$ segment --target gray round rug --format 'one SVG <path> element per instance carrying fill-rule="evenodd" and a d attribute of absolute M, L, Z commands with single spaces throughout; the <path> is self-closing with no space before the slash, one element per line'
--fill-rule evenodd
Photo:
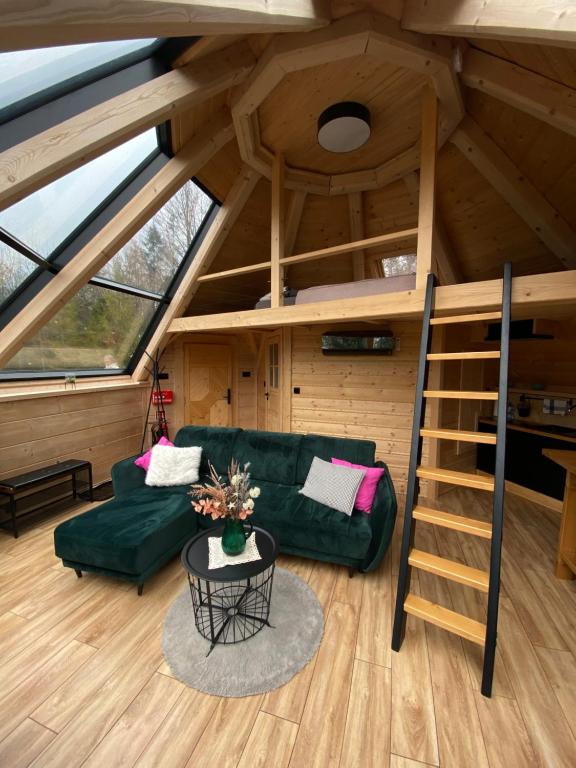
<path fill-rule="evenodd" d="M 241 697 L 263 693 L 284 685 L 311 660 L 318 648 L 323 635 L 324 623 L 322 608 L 313 590 L 300 578 L 286 569 L 275 568 L 269 621 L 273 628 L 265 627 L 254 636 L 240 643 L 216 646 L 207 657 L 210 643 L 200 635 L 195 626 L 190 592 L 188 586 L 172 604 L 165 619 L 162 645 L 165 658 L 174 676 L 189 686 L 208 694 L 227 697 Z"/>

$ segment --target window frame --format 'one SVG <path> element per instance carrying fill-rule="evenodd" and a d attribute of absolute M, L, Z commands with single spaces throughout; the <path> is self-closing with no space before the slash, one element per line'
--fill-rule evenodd
<path fill-rule="evenodd" d="M 125 368 L 111 369 L 102 368 L 77 370 L 71 369 L 47 371 L 5 371 L 0 369 L 0 383 L 4 381 L 22 381 L 58 379 L 68 376 L 73 376 L 78 379 L 84 379 L 102 376 L 121 376 L 132 375 L 162 318 L 193 261 L 222 204 L 202 185 L 193 176 L 189 181 L 195 183 L 211 200 L 210 206 L 192 241 L 189 245 L 183 258 L 164 294 L 160 294 L 125 285 L 103 277 L 93 277 L 83 285 L 93 285 L 157 302 L 158 306 L 150 321 L 144 330 Z M 35 271 L 53 276 L 58 273 L 63 265 L 57 265 L 36 254 L 37 257 L 46 263 Z"/>

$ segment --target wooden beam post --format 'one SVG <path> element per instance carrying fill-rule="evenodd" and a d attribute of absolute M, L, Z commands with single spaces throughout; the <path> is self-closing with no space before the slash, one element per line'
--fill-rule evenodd
<path fill-rule="evenodd" d="M 202 132 L 188 142 L 182 150 L 162 168 L 124 208 L 39 292 L 32 305 L 26 307 L 8 323 L 0 333 L 0 366 L 8 362 L 41 327 L 57 313 L 72 296 L 98 272 L 101 268 L 164 204 L 178 189 L 206 164 L 213 155 L 233 137 L 233 126 L 228 116 L 220 114 L 205 126 Z"/>
<path fill-rule="evenodd" d="M 459 265 L 458 260 L 447 233 L 444 222 L 436 206 L 434 221 L 433 254 L 433 258 L 438 268 L 440 284 L 446 285 L 465 282 Z M 405 176 L 403 180 L 414 205 L 418 206 L 419 198 L 419 177 L 416 171 Z"/>
<path fill-rule="evenodd" d="M 450 140 L 491 184 L 559 260 L 569 269 L 576 267 L 576 233 L 535 187 L 531 183 L 522 172 L 469 115 L 457 129 Z"/>
<path fill-rule="evenodd" d="M 182 110 L 196 105 L 242 81 L 254 66 L 254 56 L 244 42 L 173 71 L 134 88 L 65 121 L 11 148 L 0 154 L 0 209 L 7 207 L 55 179 L 69 172 L 147 129 L 160 123 Z"/>
<path fill-rule="evenodd" d="M 418 233 L 416 275 L 416 288 L 425 288 L 428 273 L 433 270 L 433 247 L 435 203 L 436 163 L 438 132 L 438 102 L 436 94 L 431 86 L 426 86 L 423 91 L 422 106 L 421 162 L 418 219 Z"/>
<path fill-rule="evenodd" d="M 25 9 L 14 3 L 2 11 L 2 26 L 0 30 L 0 46 L 4 51 L 74 43 L 145 38 L 160 38 L 297 31 L 306 31 L 327 25 L 330 20 L 330 0 L 251 0 L 245 3 L 234 0 L 212 0 L 201 2 L 194 0 L 124 0 L 120 3 L 104 3 L 100 0 L 84 0 L 74 3 L 64 0 L 47 0 L 46 2 L 29 4 Z"/>
<path fill-rule="evenodd" d="M 352 242 L 364 239 L 364 230 L 363 203 L 362 192 L 353 192 L 348 195 L 351 237 Z M 365 251 L 361 250 L 353 253 L 353 277 L 355 281 L 364 279 L 366 270 L 365 268 L 366 258 Z"/>
<path fill-rule="evenodd" d="M 281 154 L 277 154 L 274 158 L 272 179 L 271 202 L 271 308 L 283 306 L 284 269 L 281 262 L 285 255 L 285 223 L 284 200 L 284 172 L 285 168 L 284 159 Z"/>
<path fill-rule="evenodd" d="M 260 177 L 256 171 L 244 166 L 216 216 L 183 280 L 164 314 L 147 347 L 146 351 L 152 356 L 170 340 L 165 334 L 171 322 L 185 311 L 198 288 L 198 278 L 208 270 L 254 189 Z M 140 381 L 147 379 L 146 365 L 147 358 L 144 354 L 133 372 L 133 380 Z"/>

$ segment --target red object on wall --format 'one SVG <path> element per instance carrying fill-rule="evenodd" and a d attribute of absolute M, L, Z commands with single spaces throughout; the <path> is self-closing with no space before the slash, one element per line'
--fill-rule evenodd
<path fill-rule="evenodd" d="M 152 393 L 152 403 L 157 406 L 160 402 L 160 401 L 164 404 L 171 404 L 173 401 L 173 390 L 161 390 L 158 394 L 157 390 Z"/>

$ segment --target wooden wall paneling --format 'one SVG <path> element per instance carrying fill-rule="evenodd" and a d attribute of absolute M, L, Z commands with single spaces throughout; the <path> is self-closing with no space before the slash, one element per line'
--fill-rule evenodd
<path fill-rule="evenodd" d="M 291 431 L 303 433 L 310 432 L 356 438 L 374 439 L 377 445 L 377 457 L 388 464 L 396 488 L 399 493 L 404 492 L 409 458 L 411 426 L 420 328 L 419 323 L 393 321 L 386 324 L 400 340 L 399 351 L 388 357 L 377 358 L 337 357 L 324 356 L 321 351 L 321 337 L 324 327 L 294 328 L 292 340 L 292 389 L 299 386 L 300 394 L 292 394 Z"/>
<path fill-rule="evenodd" d="M 434 270 L 433 257 L 433 249 L 436 176 L 436 161 L 438 138 L 438 101 L 435 91 L 429 86 L 423 90 L 422 103 L 421 162 L 418 217 L 418 236 L 416 272 L 416 288 L 425 288 L 428 273 Z"/>
<path fill-rule="evenodd" d="M 464 155 L 451 144 L 447 144 L 439 154 L 437 194 L 439 209 L 450 213 L 444 219 L 449 238 L 458 257 L 458 263 L 465 281 L 501 278 L 503 260 L 510 260 L 513 264 L 514 275 L 528 275 L 558 270 L 561 265 L 521 216 L 512 209 Z"/>
<path fill-rule="evenodd" d="M 63 267 L 35 297 L 33 313 L 27 305 L 0 332 L 0 365 L 6 362 L 89 280 L 163 205 L 213 154 L 231 138 L 232 126 L 227 115 L 219 115 L 204 127 L 203 131 L 163 167 L 143 188 L 135 198 L 129 201 L 99 233 L 83 247 L 73 260 Z"/>
<path fill-rule="evenodd" d="M 55 396 L 42 397 L 32 400 L 17 400 L 0 402 L 0 420 L 4 426 L 0 446 L 0 466 L 5 476 L 42 467 L 47 464 L 74 458 L 83 458 L 92 462 L 95 484 L 109 479 L 111 466 L 115 462 L 139 451 L 148 397 L 148 388 L 132 388 L 128 391 L 92 392 L 81 391 Z"/>
<path fill-rule="evenodd" d="M 219 201 L 224 201 L 229 193 L 235 181 L 242 169 L 243 164 L 239 154 L 236 141 L 232 140 L 211 158 L 195 176 Z"/>
<path fill-rule="evenodd" d="M 576 208 L 573 204 L 573 196 L 576 185 L 576 138 L 500 100 L 477 90 L 467 92 L 468 112 L 484 131 L 493 138 L 504 152 L 571 227 L 576 231 Z"/>
<path fill-rule="evenodd" d="M 285 255 L 285 201 L 284 178 L 284 157 L 280 154 L 276 154 L 274 158 L 272 178 L 271 203 L 271 284 L 271 308 L 283 306 L 284 270 L 281 261 Z"/>
<path fill-rule="evenodd" d="M 291 432 L 292 412 L 292 399 L 293 395 L 292 388 L 292 339 L 293 329 L 289 328 L 283 328 L 282 332 L 280 381 L 282 390 L 282 430 L 286 432 Z"/>
<path fill-rule="evenodd" d="M 249 4 L 219 0 L 212 0 L 208 3 L 190 5 L 189 0 L 172 0 L 168 6 L 164 1 L 131 0 L 120 6 L 110 6 L 104 15 L 99 2 L 84 3 L 82 8 L 76 9 L 65 4 L 52 4 L 22 11 L 16 8 L 4 14 L 3 22 L 2 47 L 6 50 L 119 39 L 217 35 L 236 35 L 240 29 L 243 33 L 256 33 L 310 30 L 325 26 L 330 20 L 328 0 L 311 3 L 307 0 L 284 0 L 280 3 L 258 0 Z"/>
<path fill-rule="evenodd" d="M 18 201 L 56 178 L 60 177 L 149 128 L 159 124 L 180 110 L 193 106 L 243 80 L 254 66 L 254 58 L 246 44 L 242 43 L 226 52 L 213 54 L 210 61 L 205 60 L 165 74 L 83 112 L 3 152 L 0 156 L 0 206 L 6 207 Z"/>
<path fill-rule="evenodd" d="M 486 178 L 509 204 L 535 232 L 566 268 L 573 268 L 576 264 L 576 234 L 544 197 L 525 177 L 520 170 L 469 115 L 453 134 L 450 139 Z"/>

